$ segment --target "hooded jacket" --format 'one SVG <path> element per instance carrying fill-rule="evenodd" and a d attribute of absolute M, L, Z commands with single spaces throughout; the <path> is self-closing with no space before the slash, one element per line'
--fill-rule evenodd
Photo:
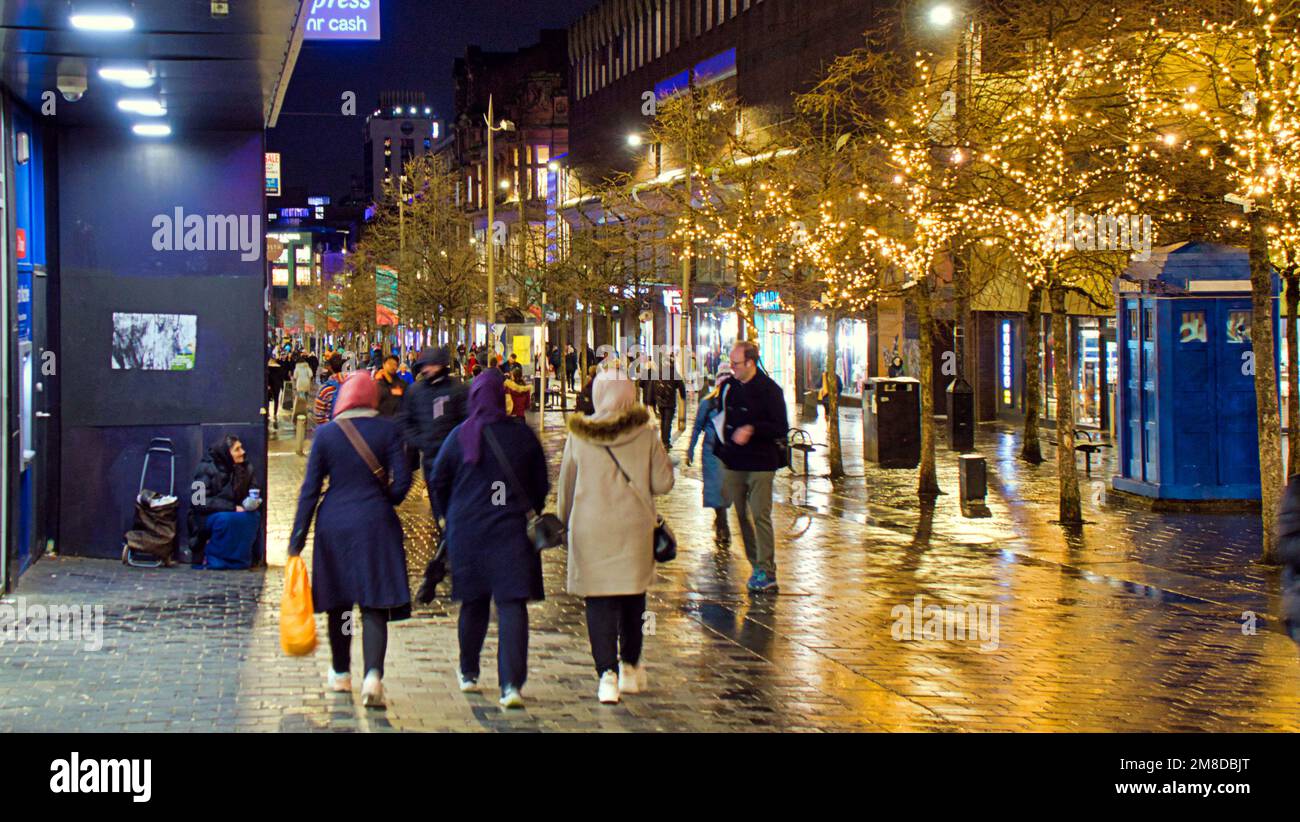
<path fill-rule="evenodd" d="M 531 385 L 517 383 L 510 377 L 506 377 L 504 384 L 506 395 L 506 409 L 508 414 L 516 417 L 525 418 L 525 412 L 529 409 L 532 389 Z"/>
<path fill-rule="evenodd" d="M 653 532 L 657 521 L 651 497 L 668 493 L 674 486 L 673 466 L 643 406 L 636 405 L 605 421 L 578 414 L 570 418 L 557 486 L 558 516 L 568 524 L 568 592 L 582 597 L 644 594 L 654 580 Z M 635 485 L 635 491 L 621 474 L 609 450 Z"/>
<path fill-rule="evenodd" d="M 421 376 L 408 390 L 398 418 L 399 425 L 406 443 L 420 450 L 427 467 L 431 465 L 448 434 L 465 419 L 467 412 L 467 391 L 462 382 L 444 371 L 432 379 Z"/>

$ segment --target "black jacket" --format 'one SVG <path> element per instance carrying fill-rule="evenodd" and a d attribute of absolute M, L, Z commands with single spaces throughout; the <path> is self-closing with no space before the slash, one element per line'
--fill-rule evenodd
<path fill-rule="evenodd" d="M 684 402 L 687 397 L 684 382 L 680 379 L 660 379 L 653 382 L 653 398 L 655 407 L 662 413 L 669 410 L 676 410 L 677 398 L 679 394 Z"/>
<path fill-rule="evenodd" d="M 210 447 L 208 455 L 199 463 L 194 474 L 194 483 L 203 483 L 202 504 L 193 503 L 198 496 L 193 496 L 187 517 L 189 541 L 192 550 L 201 549 L 205 539 L 200 539 L 200 534 L 205 528 L 208 516 L 217 513 L 234 511 L 246 499 L 253 482 L 252 474 L 247 462 L 237 467 L 223 443 L 219 443 Z M 197 487 L 192 484 L 191 489 L 198 491 Z"/>
<path fill-rule="evenodd" d="M 784 391 L 766 374 L 760 370 L 747 384 L 733 378 L 724 384 L 724 434 L 715 447 L 715 453 L 727 468 L 738 471 L 775 471 L 785 466 L 784 452 L 778 441 L 785 442 L 789 428 Z M 754 432 L 747 445 L 741 446 L 732 441 L 733 432 L 745 425 L 753 425 Z"/>
<path fill-rule="evenodd" d="M 405 442 L 419 450 L 426 464 L 432 462 L 450 431 L 465 419 L 467 412 L 467 390 L 460 381 L 444 372 L 431 380 L 420 376 L 409 388 L 399 416 L 399 425 Z"/>
<path fill-rule="evenodd" d="M 376 379 L 379 396 L 378 410 L 381 416 L 390 417 L 396 417 L 401 411 L 403 404 L 403 397 L 407 389 L 403 380 L 395 375 L 390 382 L 381 370 Z"/>

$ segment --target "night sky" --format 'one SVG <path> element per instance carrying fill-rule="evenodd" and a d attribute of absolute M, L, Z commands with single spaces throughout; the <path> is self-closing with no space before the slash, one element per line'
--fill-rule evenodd
<path fill-rule="evenodd" d="M 362 159 L 364 118 L 376 108 L 381 91 L 396 90 L 424 91 L 438 116 L 446 122 L 453 116 L 452 67 L 470 44 L 489 50 L 514 50 L 534 43 L 541 28 L 565 28 L 600 0 L 381 0 L 381 40 L 377 42 L 304 42 L 276 128 L 268 131 L 268 150 L 281 152 L 284 188 L 306 187 L 309 195 L 326 194 L 337 199 L 349 193 L 352 178 L 363 179 Z M 357 116 L 348 118 L 341 114 L 343 92 L 356 92 Z"/>

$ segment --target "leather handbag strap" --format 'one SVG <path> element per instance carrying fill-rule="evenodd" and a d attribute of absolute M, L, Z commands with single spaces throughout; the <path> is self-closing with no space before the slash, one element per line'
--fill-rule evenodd
<path fill-rule="evenodd" d="M 528 516 L 534 519 L 537 515 L 499 444 L 486 425 L 482 430 L 483 437 L 487 442 L 504 473 L 512 489 L 524 502 L 528 509 Z"/>
<path fill-rule="evenodd" d="M 657 512 L 652 500 L 646 498 L 638 487 L 633 482 L 609 446 L 605 446 L 605 449 L 614 462 L 620 473 L 638 499 L 648 508 L 651 513 L 657 516 Z"/>
<path fill-rule="evenodd" d="M 364 461 L 372 474 L 386 492 L 387 491 L 388 481 L 384 470 L 374 454 L 349 419 L 335 419 L 335 423 L 345 434 L 356 452 Z"/>

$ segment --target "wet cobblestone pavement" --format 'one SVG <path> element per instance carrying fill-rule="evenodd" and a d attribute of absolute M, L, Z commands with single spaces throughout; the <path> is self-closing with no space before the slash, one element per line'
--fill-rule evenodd
<path fill-rule="evenodd" d="M 779 595 L 748 595 L 743 586 L 750 572 L 739 543 L 722 551 L 712 545 L 712 514 L 701 509 L 698 467 L 684 469 L 662 508 L 681 540 L 679 560 L 661 567 L 649 599 L 654 631 L 646 646 L 651 689 L 614 707 L 597 704 L 581 601 L 563 593 L 564 557 L 551 551 L 544 560 L 548 600 L 530 607 L 531 639 L 527 710 L 504 713 L 495 703 L 495 628 L 487 641 L 483 695 L 461 695 L 455 684 L 455 605 L 442 598 L 391 629 L 386 681 L 388 711 L 364 710 L 358 697 L 324 693 L 327 648 L 308 658 L 285 658 L 278 649 L 279 569 L 250 572 L 143 571 L 100 560 L 45 558 L 23 577 L 16 595 L 31 604 L 103 604 L 106 617 L 101 650 L 70 641 L 0 643 L 0 731 L 708 730 L 868 731 L 1241 731 L 1300 730 L 1300 654 L 1276 626 L 1277 573 L 1254 564 L 1260 532 L 1253 514 L 1157 514 L 1107 494 L 1101 481 L 1113 467 L 1096 465 L 1084 508 L 1090 524 L 1073 534 L 1049 523 L 1055 512 L 1055 467 L 1021 465 L 1017 432 L 1001 425 L 982 426 L 977 445 L 989 459 L 989 518 L 964 519 L 957 504 L 956 458 L 940 450 L 940 482 L 949 493 L 923 509 L 913 499 L 915 472 L 863 469 L 858 412 L 845 411 L 846 481 L 828 481 L 821 448 L 813 457 L 809 482 L 785 472 L 777 484 Z M 287 440 L 273 440 L 268 494 L 270 560 L 281 561 L 304 463 Z M 982 637 L 908 640 L 898 626 L 922 626 L 909 612 L 919 606 L 995 606 L 997 630 Z M 431 550 L 427 497 L 418 483 L 402 507 L 412 574 L 418 574 Z M 551 414 L 544 442 L 556 461 L 562 441 L 560 417 Z M 1256 633 L 1241 630 L 1246 612 L 1255 614 Z M 814 441 L 825 442 L 820 423 L 807 422 Z M 672 453 L 683 456 L 684 434 Z"/>

